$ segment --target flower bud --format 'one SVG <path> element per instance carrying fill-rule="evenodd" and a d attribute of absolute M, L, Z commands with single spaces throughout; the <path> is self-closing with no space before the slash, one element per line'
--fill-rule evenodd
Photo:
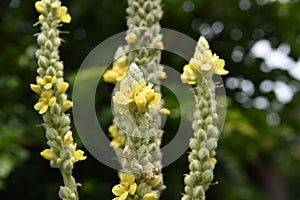
<path fill-rule="evenodd" d="M 63 199 L 69 199 L 69 197 L 72 192 L 68 187 L 64 186 L 60 186 L 59 195 L 60 198 Z"/>
<path fill-rule="evenodd" d="M 195 138 L 191 138 L 189 144 L 190 148 L 193 149 L 199 149 L 200 144 L 199 143 L 197 139 Z"/>
<path fill-rule="evenodd" d="M 217 146 L 217 142 L 219 141 L 215 138 L 209 138 L 207 141 L 205 147 L 206 145 L 206 147 L 209 151 L 214 150 Z"/>
<path fill-rule="evenodd" d="M 199 151 L 198 154 L 199 158 L 201 159 L 205 158 L 209 156 L 209 151 L 205 148 L 202 147 Z"/>
<path fill-rule="evenodd" d="M 205 195 L 205 191 L 202 186 L 197 186 L 193 188 L 193 196 L 196 197 L 204 197 Z"/>
<path fill-rule="evenodd" d="M 213 178 L 213 174 L 212 170 L 205 170 L 201 175 L 201 179 L 206 183 L 210 183 L 211 182 Z"/>
<path fill-rule="evenodd" d="M 40 33 L 37 38 L 38 43 L 42 46 L 43 45 L 44 45 L 47 40 L 47 37 L 42 33 Z"/>

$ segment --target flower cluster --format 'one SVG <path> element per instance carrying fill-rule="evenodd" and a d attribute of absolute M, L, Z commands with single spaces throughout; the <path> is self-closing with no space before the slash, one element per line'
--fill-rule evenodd
<path fill-rule="evenodd" d="M 119 82 L 122 78 L 124 78 L 128 70 L 128 60 L 127 56 L 124 55 L 117 59 L 112 68 L 104 73 L 103 77 L 104 81 L 111 83 L 115 83 Z"/>
<path fill-rule="evenodd" d="M 35 4 L 35 9 L 41 14 L 39 18 L 41 20 L 42 20 L 46 17 L 43 15 L 47 15 L 49 12 L 53 13 L 58 22 L 69 23 L 71 22 L 71 18 L 70 14 L 67 13 L 68 9 L 67 7 L 63 6 L 61 6 L 61 2 L 59 1 L 55 1 L 57 2 L 50 3 L 50 1 L 37 1 Z M 52 10 L 49 10 L 50 9 Z"/>
<path fill-rule="evenodd" d="M 120 91 L 116 92 L 114 96 L 113 97 L 113 101 L 115 105 L 120 108 L 119 109 L 120 113 L 124 113 L 126 110 L 132 106 L 136 107 L 140 112 L 144 112 L 149 108 L 154 108 L 158 109 L 159 107 L 159 103 L 161 99 L 161 97 L 159 93 L 154 92 L 153 85 L 154 84 L 149 83 L 147 84 L 143 79 L 138 82 L 135 80 L 132 81 L 130 85 L 129 85 L 127 80 L 125 80 L 120 82 Z"/>
<path fill-rule="evenodd" d="M 192 84 L 190 85 L 196 84 L 197 81 L 199 77 L 203 73 L 210 73 L 220 75 L 224 75 L 228 74 L 228 71 L 224 69 L 225 63 L 225 61 L 215 54 L 212 53 L 205 38 L 201 36 L 198 42 L 193 58 L 191 58 L 189 63 L 183 67 L 183 74 L 181 75 L 181 79 L 183 83 Z"/>

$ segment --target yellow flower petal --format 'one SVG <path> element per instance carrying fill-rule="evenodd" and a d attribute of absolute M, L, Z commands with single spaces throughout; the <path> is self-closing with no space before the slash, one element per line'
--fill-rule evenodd
<path fill-rule="evenodd" d="M 53 94 L 49 91 L 46 91 L 41 94 L 41 98 L 50 99 L 52 95 Z"/>
<path fill-rule="evenodd" d="M 55 153 L 51 150 L 50 149 L 47 149 L 43 150 L 40 154 L 41 156 L 48 160 L 51 160 L 55 158 L 56 157 Z"/>
<path fill-rule="evenodd" d="M 148 193 L 144 195 L 142 199 L 143 200 L 156 200 L 157 199 L 157 195 L 154 193 Z"/>
<path fill-rule="evenodd" d="M 66 110 L 71 109 L 69 108 L 73 107 L 73 102 L 69 100 L 68 100 L 64 102 L 63 105 L 63 106 L 65 109 Z"/>
<path fill-rule="evenodd" d="M 44 103 L 40 101 L 41 102 L 37 102 L 34 106 L 34 108 L 37 112 L 38 111 L 44 106 Z"/>
<path fill-rule="evenodd" d="M 84 156 L 84 151 L 83 151 L 79 149 L 80 150 L 73 151 L 72 154 L 73 159 L 74 157 L 75 162 L 84 160 L 88 157 Z"/>
<path fill-rule="evenodd" d="M 61 21 L 65 23 L 70 23 L 71 21 L 71 15 L 70 14 L 66 14 L 61 17 Z"/>
<path fill-rule="evenodd" d="M 57 91 L 60 93 L 65 93 L 67 90 L 69 86 L 69 83 L 65 82 L 60 82 L 57 86 Z"/>
<path fill-rule="evenodd" d="M 34 92 L 39 94 L 39 92 L 40 94 L 42 90 L 40 86 L 39 85 L 31 84 L 30 83 L 30 87 L 33 92 L 34 90 Z"/>
<path fill-rule="evenodd" d="M 158 93 L 154 93 L 154 98 L 153 99 L 149 104 L 149 108 L 154 107 L 155 107 L 156 104 L 160 102 L 161 98 L 160 94 Z"/>
<path fill-rule="evenodd" d="M 135 181 L 135 177 L 133 173 L 128 173 L 130 174 L 125 174 L 125 178 L 124 176 L 125 179 L 122 180 L 121 178 L 122 182 L 128 182 L 130 185 L 134 183 Z"/>
<path fill-rule="evenodd" d="M 126 192 L 126 189 L 123 185 L 119 184 L 115 186 L 112 188 L 112 193 L 117 196 L 119 196 Z"/>
<path fill-rule="evenodd" d="M 118 148 L 123 145 L 125 141 L 125 137 L 124 136 L 120 136 L 115 138 L 110 142 L 110 146 L 114 148 Z"/>
<path fill-rule="evenodd" d="M 54 96 L 52 96 L 49 100 L 48 105 L 50 106 L 54 106 L 56 102 L 57 98 Z"/>
<path fill-rule="evenodd" d="M 60 18 L 65 15 L 67 14 L 68 8 L 64 6 L 60 6 L 62 7 L 58 7 L 56 11 L 56 15 L 59 19 Z"/>
<path fill-rule="evenodd" d="M 109 70 L 105 72 L 103 76 L 103 78 L 105 82 L 114 83 L 116 82 L 116 78 L 118 75 L 115 71 L 111 70 Z"/>
<path fill-rule="evenodd" d="M 132 196 L 135 192 L 137 188 L 137 184 L 135 183 L 133 183 L 130 187 L 129 192 Z"/>
<path fill-rule="evenodd" d="M 119 196 L 118 200 L 125 200 L 127 197 L 129 193 L 130 192 L 126 191 L 120 196 Z"/>
<path fill-rule="evenodd" d="M 43 86 L 46 90 L 48 90 L 52 88 L 52 83 L 48 83 Z"/>
<path fill-rule="evenodd" d="M 117 60 L 117 64 L 121 67 L 126 67 L 127 66 L 128 58 L 127 56 L 122 56 Z"/>
<path fill-rule="evenodd" d="M 147 100 L 145 94 L 141 92 L 139 92 L 137 96 L 135 98 L 135 102 L 139 110 L 144 111 L 146 107 L 147 104 Z"/>
<path fill-rule="evenodd" d="M 37 83 L 41 85 L 45 85 L 46 84 L 46 80 L 45 82 L 44 78 L 39 77 L 38 79 L 37 77 Z"/>
<path fill-rule="evenodd" d="M 43 105 L 43 107 L 39 110 L 39 114 L 44 114 L 48 109 L 48 105 Z"/>
<path fill-rule="evenodd" d="M 39 1 L 38 0 L 35 4 L 35 10 L 36 8 L 37 12 L 42 13 L 45 11 L 46 6 L 43 2 Z"/>

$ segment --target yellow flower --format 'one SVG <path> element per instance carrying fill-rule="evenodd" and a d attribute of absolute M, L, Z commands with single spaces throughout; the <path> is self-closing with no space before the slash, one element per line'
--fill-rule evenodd
<path fill-rule="evenodd" d="M 136 34 L 132 32 L 126 36 L 125 39 L 127 42 L 128 43 L 130 44 L 135 42 L 137 38 Z"/>
<path fill-rule="evenodd" d="M 117 128 L 114 124 L 110 126 L 109 126 L 108 130 L 110 134 L 110 137 L 112 137 L 112 141 L 110 142 L 110 146 L 114 148 L 117 148 L 123 145 L 125 141 L 125 137 L 124 135 L 120 135 L 118 132 Z"/>
<path fill-rule="evenodd" d="M 186 65 L 185 65 L 183 69 L 183 73 L 180 77 L 182 82 L 185 83 L 192 85 L 195 84 L 198 77 L 198 73 L 194 71 L 196 70 L 194 68 L 190 63 Z"/>
<path fill-rule="evenodd" d="M 77 144 L 75 144 L 72 151 L 72 158 L 74 159 L 74 163 L 75 162 L 84 160 L 88 157 L 84 156 L 84 151 L 80 150 L 81 149 L 76 150 Z"/>
<path fill-rule="evenodd" d="M 209 47 L 208 43 L 204 37 L 200 37 L 199 42 L 198 40 L 198 45 L 194 54 L 193 58 L 191 58 L 189 64 L 185 65 L 183 69 L 183 73 L 181 76 L 181 80 L 183 83 L 192 84 L 190 85 L 196 84 L 196 82 L 200 75 L 201 71 L 209 73 L 210 72 L 220 75 L 225 75 L 229 73 L 228 71 L 224 69 L 225 63 L 224 59 L 220 59 L 217 55 L 212 53 L 209 49 Z"/>
<path fill-rule="evenodd" d="M 120 174 L 121 183 L 113 187 L 112 190 L 113 194 L 117 196 L 117 197 L 112 200 L 125 200 L 129 194 L 134 195 L 134 192 L 135 194 L 137 188 L 137 184 L 135 182 L 135 178 L 134 174 L 131 173 L 127 174 L 121 173 Z"/>
<path fill-rule="evenodd" d="M 56 156 L 56 154 L 50 149 L 47 149 L 43 150 L 40 154 L 41 156 L 48 160 L 53 160 Z"/>
<path fill-rule="evenodd" d="M 142 199 L 143 200 L 156 200 L 157 198 L 157 197 L 156 193 L 148 193 L 144 195 Z"/>
<path fill-rule="evenodd" d="M 68 9 L 67 7 L 63 6 L 61 6 L 61 2 L 56 2 L 52 4 L 52 7 L 55 13 L 56 13 L 56 17 L 57 17 L 60 23 L 60 21 L 64 23 L 69 23 L 71 22 L 71 18 L 70 14 L 67 13 Z"/>
<path fill-rule="evenodd" d="M 116 92 L 114 97 L 113 95 L 113 101 L 120 109 L 120 113 L 124 113 L 130 103 L 134 103 L 140 111 L 144 112 L 148 108 L 157 108 L 157 106 L 161 99 L 161 97 L 159 93 L 155 93 L 153 88 L 152 90 L 153 85 L 150 82 L 147 86 L 146 83 L 143 79 L 141 82 L 134 81 L 131 83 L 131 87 L 128 86 L 126 82 L 121 82 L 120 87 L 120 91 Z"/>
<path fill-rule="evenodd" d="M 34 109 L 40 112 L 39 113 L 39 114 L 43 114 L 47 111 L 49 106 L 54 106 L 56 102 L 56 98 L 57 99 L 54 95 L 53 97 L 52 94 L 50 91 L 46 91 L 41 94 L 41 97 L 38 102 L 34 105 Z"/>
<path fill-rule="evenodd" d="M 57 86 L 57 91 L 60 93 L 65 93 L 69 86 L 69 83 L 65 82 L 60 82 Z"/>
<path fill-rule="evenodd" d="M 37 1 L 35 4 L 35 8 L 37 11 L 38 12 L 42 14 L 44 12 L 46 7 L 45 3 L 41 2 L 42 1 Z"/>
<path fill-rule="evenodd" d="M 51 89 L 53 85 L 56 81 L 56 76 L 51 76 L 47 75 L 42 78 L 40 76 L 37 80 L 37 83 L 42 86 L 43 86 L 43 88 L 47 90 Z"/>

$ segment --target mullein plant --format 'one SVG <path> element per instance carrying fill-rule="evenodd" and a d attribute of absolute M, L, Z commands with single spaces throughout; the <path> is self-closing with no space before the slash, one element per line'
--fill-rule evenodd
<path fill-rule="evenodd" d="M 63 178 L 64 185 L 59 187 L 59 198 L 66 200 L 75 200 L 79 199 L 77 189 L 80 184 L 76 182 L 72 175 L 72 171 L 76 162 L 87 159 L 82 150 L 77 149 L 77 144 L 73 142 L 73 138 L 70 124 L 71 122 L 69 114 L 67 112 L 73 105 L 72 101 L 68 100 L 66 92 L 70 84 L 63 79 L 64 68 L 63 63 L 64 62 L 60 61 L 59 50 L 62 40 L 59 35 L 62 32 L 58 29 L 65 23 L 70 23 L 71 17 L 68 11 L 67 7 L 61 5 L 60 0 L 43 0 L 35 2 L 35 8 L 39 14 L 38 22 L 34 25 L 40 25 L 40 32 L 36 34 L 39 47 L 35 54 L 38 61 L 36 84 L 30 84 L 30 88 L 39 95 L 38 102 L 34 105 L 34 109 L 42 116 L 44 122 L 42 125 L 45 129 L 48 147 L 40 153 L 42 157 L 50 161 L 50 166 L 53 168 L 58 168 Z"/>
<path fill-rule="evenodd" d="M 128 0 L 127 16 L 127 22 L 128 30 L 125 38 L 127 45 L 119 47 L 114 56 L 115 60 L 112 69 L 108 70 L 103 76 L 104 81 L 117 84 L 118 89 L 113 98 L 115 113 L 113 123 L 109 128 L 109 133 L 112 138 L 111 145 L 115 150 L 118 159 L 124 172 L 120 174 L 121 183 L 112 188 L 112 192 L 117 196 L 114 200 L 131 199 L 145 199 L 152 200 L 159 198 L 161 191 L 165 188 L 162 177 L 161 168 L 162 155 L 160 151 L 161 140 L 163 133 L 161 129 L 161 114 L 170 114 L 169 110 L 162 107 L 163 101 L 161 100 L 160 83 L 160 79 L 167 77 L 160 63 L 161 55 L 161 50 L 163 50 L 162 36 L 160 33 L 160 26 L 159 22 L 162 16 L 161 1 L 157 0 L 152 1 L 146 0 L 134 1 L 136 0 Z"/>
<path fill-rule="evenodd" d="M 190 152 L 188 157 L 189 163 L 189 174 L 186 175 L 184 179 L 185 187 L 184 189 L 185 193 L 182 197 L 182 200 L 192 200 L 197 199 L 202 200 L 206 199 L 205 192 L 210 186 L 214 176 L 213 170 L 217 162 L 216 157 L 215 159 L 218 140 L 220 132 L 216 124 L 218 119 L 217 108 L 215 97 L 215 91 L 216 85 L 213 80 L 213 75 L 225 75 L 229 72 L 224 69 L 225 61 L 215 54 L 213 54 L 209 48 L 209 44 L 205 38 L 201 36 L 197 44 L 193 58 L 191 58 L 188 64 L 184 66 L 182 75 L 180 76 L 183 83 L 192 85 L 195 93 L 195 99 L 194 120 L 192 126 L 194 133 L 194 137 L 189 140 Z"/>

